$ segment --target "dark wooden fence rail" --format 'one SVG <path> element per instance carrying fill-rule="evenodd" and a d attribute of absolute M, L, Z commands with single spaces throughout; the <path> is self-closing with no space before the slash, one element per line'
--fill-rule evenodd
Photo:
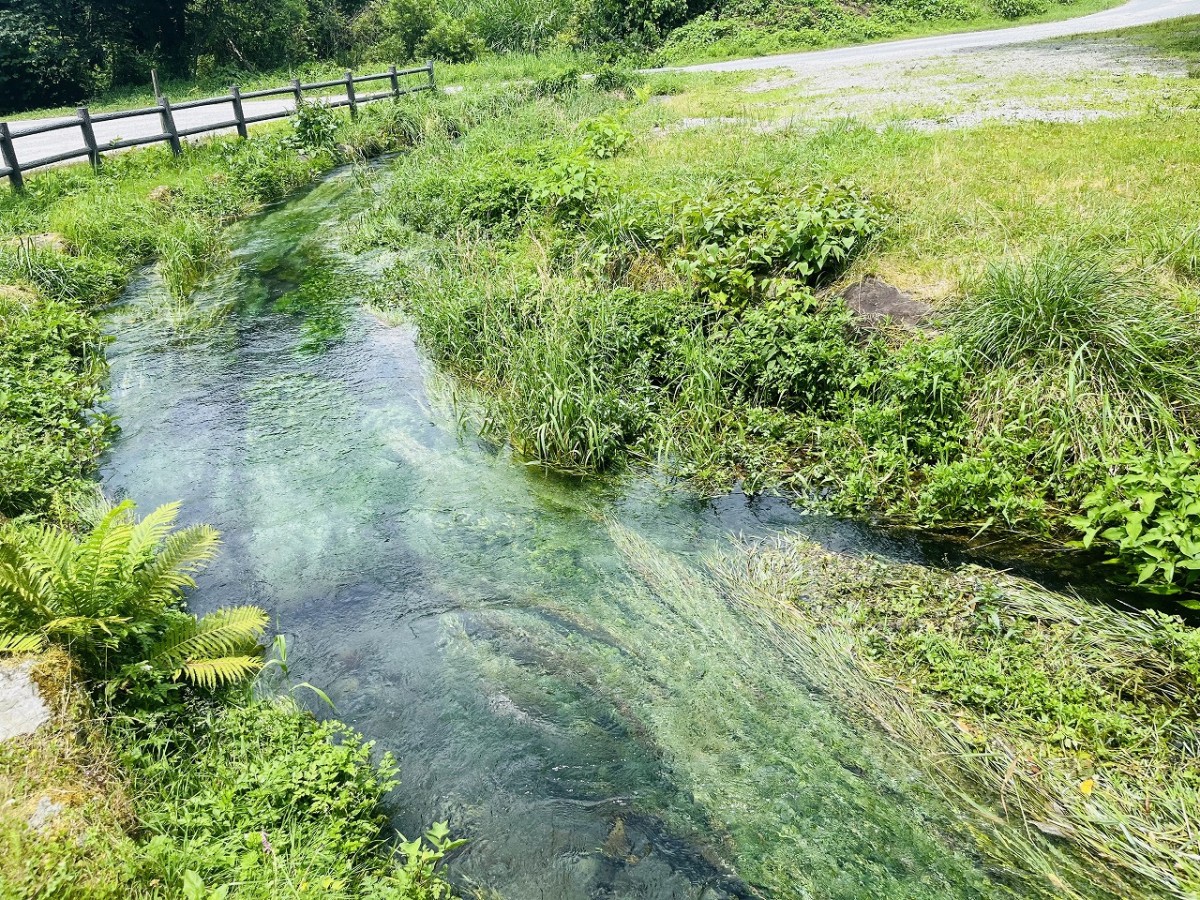
<path fill-rule="evenodd" d="M 172 104 L 166 96 L 160 97 L 158 106 L 132 110 L 92 114 L 86 106 L 78 108 L 76 117 L 23 129 L 0 121 L 0 178 L 8 176 L 13 189 L 22 190 L 24 185 L 23 172 L 87 156 L 94 168 L 100 166 L 102 152 L 167 141 L 176 155 L 182 153 L 182 139 L 201 134 L 234 127 L 242 138 L 247 137 L 247 126 L 288 116 L 304 98 L 304 92 L 343 88 L 345 99 L 322 96 L 313 98 L 330 107 L 349 107 L 352 116 L 356 115 L 359 104 L 436 89 L 433 61 L 423 66 L 401 70 L 393 66 L 383 73 L 358 77 L 348 70 L 344 78 L 307 84 L 294 80 L 290 86 L 242 93 L 236 85 L 231 86 L 229 95 Z M 73 128 L 79 128 L 85 146 L 27 162 L 19 162 L 13 140 Z M 93 124 L 148 116 L 157 114 L 161 119 L 161 133 L 97 144 Z M 175 112 L 229 104 L 233 118 L 179 130 L 174 117 Z M 294 100 L 293 107 L 250 116 L 244 114 L 243 101 L 290 95 Z M 355 86 L 380 81 L 391 82 L 386 90 L 362 94 L 356 93 Z M 422 74 L 427 77 L 423 83 L 403 87 L 400 79 Z"/>

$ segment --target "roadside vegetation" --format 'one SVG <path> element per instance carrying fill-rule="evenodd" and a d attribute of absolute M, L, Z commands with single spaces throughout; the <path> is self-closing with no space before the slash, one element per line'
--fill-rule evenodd
<path fill-rule="evenodd" d="M 74 111 L 74 104 L 89 101 L 99 109 L 152 103 L 151 70 L 158 70 L 163 90 L 173 99 L 222 93 L 235 81 L 245 89 L 277 86 L 299 75 L 302 79 L 340 77 L 344 68 L 430 60 L 464 64 L 485 54 L 578 54 L 628 66 L 684 63 L 857 43 L 891 37 L 999 27 L 1016 21 L 1067 18 L 1114 5 L 1118 0 L 886 0 L 855 5 L 823 0 L 659 0 L 624 3 L 613 0 L 170 0 L 156 4 L 138 0 L 118 5 L 88 0 L 65 4 L 36 0 L 8 0 L 0 31 L 0 116 L 26 112 Z"/>

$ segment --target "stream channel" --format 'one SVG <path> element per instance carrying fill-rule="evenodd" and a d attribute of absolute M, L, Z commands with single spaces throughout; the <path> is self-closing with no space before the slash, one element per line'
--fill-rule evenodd
<path fill-rule="evenodd" d="M 224 534 L 223 557 L 201 578 L 194 611 L 247 601 L 265 606 L 289 641 L 293 678 L 325 689 L 341 717 L 400 760 L 402 784 L 394 795 L 395 826 L 410 836 L 442 818 L 470 842 L 448 869 L 464 895 L 526 900 L 605 898 L 968 898 L 1009 893 L 972 854 L 965 827 L 923 775 L 866 723 L 851 721 L 803 677 L 764 621 L 723 601 L 701 575 L 707 554 L 736 551 L 731 536 L 759 537 L 792 527 L 830 547 L 922 562 L 930 553 L 919 544 L 836 519 L 799 516 L 784 504 L 737 495 L 705 501 L 663 478 L 645 474 L 583 481 L 549 476 L 463 428 L 445 381 L 421 355 L 409 326 L 387 326 L 363 310 L 362 297 L 387 259 L 343 252 L 340 240 L 372 193 L 367 181 L 344 171 L 235 229 L 234 265 L 186 305 L 170 301 L 153 271 L 136 280 L 113 318 L 111 409 L 123 429 L 101 473 L 108 492 L 135 500 L 143 512 L 167 501 L 182 500 L 184 522 L 210 522 Z"/>

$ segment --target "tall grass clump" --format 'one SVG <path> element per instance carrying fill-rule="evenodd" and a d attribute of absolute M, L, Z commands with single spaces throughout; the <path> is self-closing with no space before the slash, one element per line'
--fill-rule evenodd
<path fill-rule="evenodd" d="M 967 285 L 964 298 L 953 314 L 951 328 L 972 370 L 981 380 L 976 390 L 975 411 L 979 427 L 1015 436 L 1019 433 L 1043 438 L 1056 466 L 1107 458 L 1131 446 L 1172 443 L 1194 421 L 1200 405 L 1200 322 L 1157 293 L 1140 276 L 1122 271 L 1093 255 L 1058 248 L 1028 259 L 998 262 Z"/>
<path fill-rule="evenodd" d="M 1152 262 L 1166 267 L 1178 278 L 1193 280 L 1200 279 L 1200 225 L 1183 229 L 1161 228 L 1153 233 L 1151 243 L 1153 258 Z"/>

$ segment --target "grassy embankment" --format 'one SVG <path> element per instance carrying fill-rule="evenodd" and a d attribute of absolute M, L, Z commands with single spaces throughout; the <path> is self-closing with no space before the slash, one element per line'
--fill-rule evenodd
<path fill-rule="evenodd" d="M 113 157 L 97 176 L 82 166 L 32 176 L 27 193 L 0 196 L 0 412 L 0 656 L 35 653 L 56 721 L 36 735 L 6 742 L 0 754 L 6 804 L 0 819 L 0 897 L 449 897 L 434 869 L 450 844 L 443 830 L 393 851 L 381 805 L 395 784 L 391 760 L 371 761 L 369 745 L 336 723 L 320 724 L 290 700 L 279 656 L 266 668 L 277 676 L 247 687 L 262 666 L 264 613 L 249 607 L 195 620 L 182 603 L 195 572 L 216 553 L 216 534 L 204 529 L 172 533 L 167 509 L 137 524 L 130 509 L 106 513 L 90 479 L 115 425 L 99 413 L 107 373 L 99 317 L 139 266 L 157 263 L 169 291 L 158 318 L 182 339 L 205 323 L 186 302 L 192 288 L 220 268 L 229 250 L 222 228 L 305 185 L 340 162 L 404 149 L 440 133 L 443 140 L 515 102 L 510 93 L 443 102 L 427 98 L 371 106 L 354 122 L 311 110 L 296 123 L 260 131 L 245 142 L 225 138 L 189 148 L 179 160 L 159 149 Z M 48 822 L 29 825 L 41 801 L 53 807 Z"/>
<path fill-rule="evenodd" d="M 373 221 L 399 247 L 419 246 L 380 305 L 399 307 L 416 321 L 432 354 L 469 378 L 490 397 L 488 424 L 534 461 L 575 472 L 613 469 L 632 461 L 657 460 L 718 490 L 741 478 L 754 487 L 778 486 L 844 512 L 948 528 L 999 527 L 1059 540 L 1083 533 L 1070 517 L 1090 514 L 1090 528 L 1107 528 L 1121 514 L 1109 507 L 1137 490 L 1139 466 L 1167 479 L 1159 515 L 1184 487 L 1169 474 L 1193 459 L 1200 377 L 1197 367 L 1197 278 L 1195 81 L 1170 77 L 1109 78 L 1092 121 L 939 129 L 931 103 L 820 123 L 821 97 L 799 98 L 791 85 L 748 94 L 739 90 L 760 76 L 654 77 L 655 102 L 625 101 L 565 82 L 541 84 L 549 96 L 452 144 L 428 144 L 400 162 L 402 185 L 380 204 Z M 932 320 L 918 331 L 868 328 L 849 313 L 839 288 L 872 271 L 933 302 Z M 1195 549 L 1183 541 L 1170 550 L 1181 565 L 1145 579 L 1165 590 L 1187 587 Z M 1123 549 L 1122 561 L 1132 566 L 1159 551 L 1144 542 Z M 989 83 L 998 98 L 1025 83 L 1020 74 Z M 1184 508 L 1173 521 L 1188 535 L 1198 520 Z M 933 131 L 890 125 L 918 115 Z M 973 74 L 963 88 L 985 106 Z M 1056 104 L 1087 81 L 1065 82 Z M 965 101 L 959 94 L 944 101 L 947 114 Z"/>
<path fill-rule="evenodd" d="M 741 89 L 763 76 L 653 77 L 647 87 L 597 93 L 568 78 L 540 82 L 541 99 L 450 144 L 429 143 L 397 163 L 401 175 L 364 228 L 406 254 L 376 307 L 416 323 L 427 350 L 474 389 L 487 411 L 480 426 L 511 441 L 531 462 L 588 472 L 654 461 L 719 490 L 735 481 L 784 487 L 824 508 L 938 528 L 1006 528 L 1052 540 L 1094 537 L 1133 579 L 1167 592 L 1194 588 L 1200 503 L 1195 444 L 1200 397 L 1197 132 L 1200 86 L 1170 61 L 1159 75 L 1095 71 L 1053 76 L 998 68 L 992 55 L 976 71 L 939 61 L 907 74 L 915 91 L 881 104 L 897 73 L 840 90 L 862 110 L 854 121 L 788 80 L 749 94 Z M 975 811 L 982 850 L 1047 896 L 1194 896 L 1197 883 L 1196 632 L 1178 621 L 1122 612 L 973 569 L 950 574 L 841 558 L 789 542 L 725 573 L 731 596 L 775 609 L 833 689 L 906 740 Z M 869 327 L 849 312 L 839 289 L 874 272 L 932 303 L 923 328 Z M 1196 44 L 1197 22 L 1125 36 L 1170 59 Z M 958 114 L 1018 100 L 1027 122 L 954 127 Z M 924 76 L 957 85 L 930 98 L 915 90 Z M 1114 58 L 1138 51 L 1117 42 Z"/>

